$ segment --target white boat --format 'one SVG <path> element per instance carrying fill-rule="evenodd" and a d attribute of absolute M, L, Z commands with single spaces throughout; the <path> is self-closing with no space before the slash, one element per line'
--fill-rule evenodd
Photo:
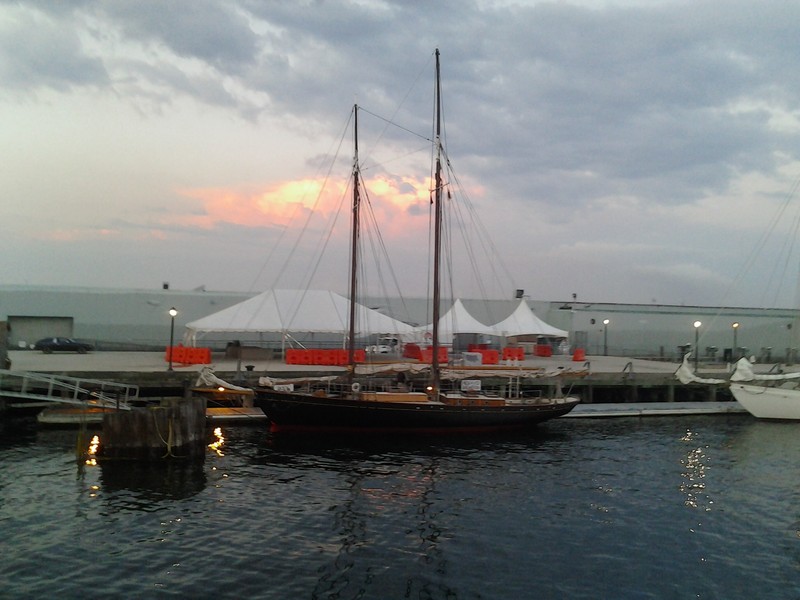
<path fill-rule="evenodd" d="M 753 366 L 746 358 L 742 358 L 737 363 L 729 383 L 730 390 L 735 399 L 749 412 L 757 418 L 767 419 L 800 420 L 800 372 L 760 374 L 756 374 L 753 370 Z"/>
<path fill-rule="evenodd" d="M 800 420 L 800 372 L 768 373 L 756 373 L 751 362 L 746 358 L 742 358 L 737 362 L 734 370 L 729 379 L 703 378 L 696 375 L 688 364 L 690 354 L 686 354 L 675 376 L 684 384 L 726 385 L 735 399 L 744 409 L 757 418 L 781 420 Z"/>

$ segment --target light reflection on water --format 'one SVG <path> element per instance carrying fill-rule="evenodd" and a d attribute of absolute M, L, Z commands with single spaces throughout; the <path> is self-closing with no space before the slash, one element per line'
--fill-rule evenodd
<path fill-rule="evenodd" d="M 8 593 L 24 597 L 84 597 L 87 590 L 100 590 L 112 597 L 153 597 L 396 598 L 799 597 L 800 593 L 800 453 L 796 424 L 761 423 L 745 416 L 555 421 L 534 433 L 490 437 L 410 438 L 274 437 L 257 427 L 228 427 L 208 437 L 211 446 L 224 438 L 224 452 L 209 446 L 205 462 L 170 461 L 157 465 L 114 463 L 79 467 L 75 459 L 75 433 L 26 429 L 0 442 L 0 515 L 6 547 L 2 569 Z"/>

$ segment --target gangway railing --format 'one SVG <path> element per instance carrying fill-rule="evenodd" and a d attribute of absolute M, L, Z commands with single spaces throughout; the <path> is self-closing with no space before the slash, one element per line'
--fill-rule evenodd
<path fill-rule="evenodd" d="M 83 406 L 98 406 L 130 410 L 132 403 L 138 399 L 140 387 L 115 382 L 58 375 L 5 370 L 0 370 L 0 396 L 35 401 L 42 401 Z"/>

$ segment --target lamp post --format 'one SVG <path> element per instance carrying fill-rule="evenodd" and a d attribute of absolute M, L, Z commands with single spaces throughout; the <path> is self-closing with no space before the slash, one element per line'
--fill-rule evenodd
<path fill-rule="evenodd" d="M 699 329 L 702 325 L 701 321 L 697 320 L 693 323 L 695 330 L 694 357 L 695 356 L 694 363 L 695 370 L 696 372 L 698 367 L 699 351 L 698 345 L 699 341 Z"/>
<path fill-rule="evenodd" d="M 603 320 L 604 330 L 604 356 L 608 356 L 607 334 L 608 325 L 611 321 L 609 319 L 605 319 Z"/>
<path fill-rule="evenodd" d="M 168 312 L 171 318 L 170 326 L 170 330 L 169 355 L 169 364 L 168 371 L 173 371 L 173 357 L 174 333 L 174 326 L 175 318 L 179 312 L 173 306 Z"/>
<path fill-rule="evenodd" d="M 737 335 L 738 329 L 740 324 L 737 322 L 732 323 L 733 335 L 733 340 L 732 359 L 734 362 L 738 359 L 737 344 Z"/>

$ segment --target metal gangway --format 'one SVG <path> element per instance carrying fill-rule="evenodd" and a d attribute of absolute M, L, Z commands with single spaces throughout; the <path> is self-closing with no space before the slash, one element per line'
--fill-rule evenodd
<path fill-rule="evenodd" d="M 138 386 L 106 381 L 21 371 L 0 370 L 0 397 L 26 400 L 25 406 L 32 406 L 39 402 L 43 406 L 51 403 L 113 408 L 130 411 L 132 403 L 138 399 L 139 391 Z"/>

